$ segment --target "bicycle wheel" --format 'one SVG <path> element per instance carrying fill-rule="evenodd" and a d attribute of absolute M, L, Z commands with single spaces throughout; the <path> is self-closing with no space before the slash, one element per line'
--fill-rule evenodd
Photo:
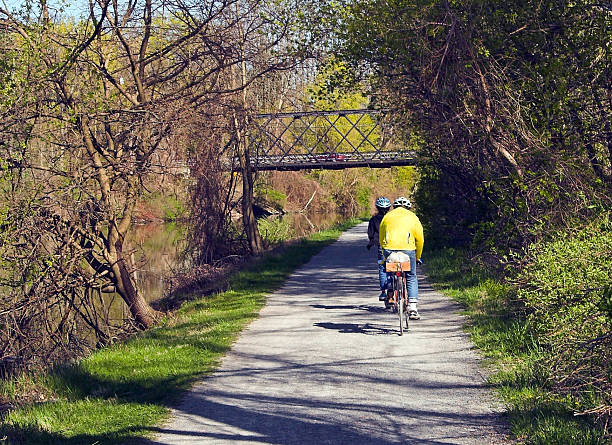
<path fill-rule="evenodd" d="M 403 293 L 404 297 L 403 299 L 404 315 L 406 331 L 410 330 L 409 329 L 409 307 L 407 287 L 407 281 L 404 276 L 403 283 Z"/>
<path fill-rule="evenodd" d="M 399 336 L 403 335 L 404 313 L 404 309 L 405 296 L 404 291 L 405 287 L 403 278 L 398 276 L 397 281 L 398 286 L 397 287 L 398 298 L 397 305 L 399 317 Z"/>
<path fill-rule="evenodd" d="M 393 279 L 393 283 L 392 287 L 393 293 L 393 301 L 391 301 L 391 306 L 392 312 L 397 312 L 398 308 L 397 304 L 398 298 L 398 287 L 397 278 L 394 274 Z"/>

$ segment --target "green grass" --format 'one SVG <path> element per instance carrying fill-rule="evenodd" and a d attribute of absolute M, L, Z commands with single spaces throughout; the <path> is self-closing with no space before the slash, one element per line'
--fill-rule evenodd
<path fill-rule="evenodd" d="M 270 217 L 264 218 L 258 220 L 258 229 L 261 235 L 262 239 L 266 245 L 275 245 L 286 241 L 295 236 L 294 231 L 288 219 L 284 219 L 275 215 Z"/>
<path fill-rule="evenodd" d="M 9 412 L 0 425 L 0 435 L 6 444 L 129 444 L 156 431 L 156 426 L 168 416 L 170 406 L 197 380 L 214 370 L 224 353 L 228 351 L 242 329 L 256 317 L 268 294 L 280 287 L 291 273 L 339 236 L 341 232 L 360 221 L 352 220 L 340 226 L 313 235 L 292 246 L 282 253 L 268 256 L 232 277 L 229 291 L 213 296 L 194 300 L 186 304 L 171 318 L 166 319 L 158 326 L 136 336 L 125 342 L 99 351 L 73 365 L 60 367 L 44 375 L 36 377 L 24 377 L 21 382 L 6 383 L 2 393 L 15 396 L 18 386 L 26 386 L 42 395 L 43 402 L 29 404 Z"/>
<path fill-rule="evenodd" d="M 490 382 L 497 390 L 502 400 L 506 404 L 512 433 L 521 443 L 537 445 L 602 445 L 608 443 L 600 430 L 586 418 L 574 416 L 575 401 L 557 396 L 547 389 L 547 372 L 541 365 L 542 354 L 522 307 L 513 297 L 511 289 L 495 280 L 482 269 L 470 262 L 462 250 L 443 249 L 436 251 L 428 251 L 426 269 L 429 278 L 436 288 L 463 304 L 468 318 L 467 328 L 474 343 L 482 352 L 491 368 Z"/>

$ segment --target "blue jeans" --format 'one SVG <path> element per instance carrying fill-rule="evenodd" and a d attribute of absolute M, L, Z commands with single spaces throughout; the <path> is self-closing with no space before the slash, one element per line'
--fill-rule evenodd
<path fill-rule="evenodd" d="M 408 297 L 409 302 L 418 302 L 418 281 L 416 273 L 416 250 L 405 250 L 401 252 L 405 252 L 410 258 L 410 271 L 406 273 Z M 393 279 L 391 273 L 385 273 L 385 279 L 384 288 L 391 288 Z M 383 254 L 385 258 L 394 251 L 384 249 Z M 382 277 L 382 272 L 381 275 L 381 288 L 383 288 Z"/>
<path fill-rule="evenodd" d="M 385 270 L 385 262 L 383 254 L 382 248 L 378 247 L 378 259 L 379 273 L 379 277 L 380 287 L 381 291 L 387 289 L 387 274 Z"/>

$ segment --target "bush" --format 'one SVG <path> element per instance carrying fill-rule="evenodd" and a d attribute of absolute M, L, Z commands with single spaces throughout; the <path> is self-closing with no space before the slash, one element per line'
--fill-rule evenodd
<path fill-rule="evenodd" d="M 356 195 L 355 199 L 360 207 L 361 213 L 369 211 L 370 203 L 372 200 L 372 191 L 369 187 L 365 186 L 359 186 L 356 191 Z"/>
<path fill-rule="evenodd" d="M 164 215 L 163 214 L 163 219 L 168 222 L 171 221 L 177 221 L 182 219 L 185 217 L 186 211 L 185 207 L 183 203 L 177 199 L 173 197 L 168 197 L 166 203 L 162 206 Z"/>
<path fill-rule="evenodd" d="M 277 210 L 282 211 L 287 203 L 287 195 L 284 193 L 273 188 L 261 183 L 257 183 L 255 191 L 256 197 L 256 201 L 260 201 L 258 202 L 269 205 Z"/>
<path fill-rule="evenodd" d="M 265 244 L 268 245 L 276 244 L 290 239 L 294 234 L 289 220 L 273 216 L 266 218 L 262 218 L 258 220 L 258 228 L 261 236 Z"/>
<path fill-rule="evenodd" d="M 612 359 L 612 327 L 610 287 L 612 267 L 612 225 L 608 216 L 580 230 L 562 232 L 550 241 L 537 243 L 530 246 L 524 259 L 526 263 L 518 277 L 518 296 L 531 311 L 530 318 L 538 340 L 545 352 L 544 364 L 549 371 L 554 390 L 561 394 L 572 396 L 576 402 L 576 411 L 592 413 L 605 422 L 610 420 L 612 411 Z"/>

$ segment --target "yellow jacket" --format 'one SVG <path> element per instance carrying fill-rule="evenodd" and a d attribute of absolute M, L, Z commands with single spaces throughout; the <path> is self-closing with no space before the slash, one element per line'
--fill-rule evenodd
<path fill-rule="evenodd" d="M 416 258 L 419 259 L 422 253 L 424 241 L 423 228 L 417 216 L 412 212 L 402 207 L 398 207 L 387 213 L 382 220 L 380 225 L 379 238 L 380 246 L 385 249 L 390 250 L 416 250 Z"/>

